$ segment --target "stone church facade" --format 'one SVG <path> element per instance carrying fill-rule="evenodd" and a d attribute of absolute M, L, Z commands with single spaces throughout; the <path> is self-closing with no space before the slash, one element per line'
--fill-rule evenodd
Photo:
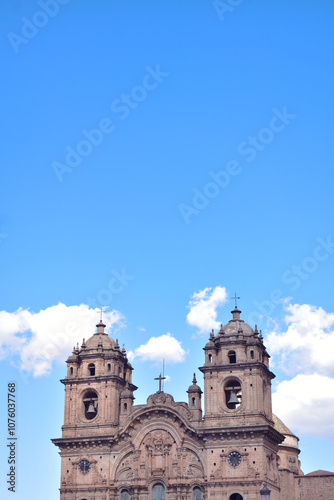
<path fill-rule="evenodd" d="M 271 491 L 270 500 L 334 500 L 334 474 L 328 473 L 326 487 L 322 476 L 304 477 L 300 469 L 298 439 L 272 412 L 271 381 L 275 377 L 269 367 L 269 355 L 264 345 L 261 333 L 253 329 L 240 318 L 240 310 L 236 307 L 232 312 L 232 319 L 215 334 L 213 330 L 204 348 L 205 358 L 204 365 L 199 368 L 204 377 L 204 408 L 202 408 L 202 390 L 197 384 L 195 374 L 188 391 L 188 402 L 175 402 L 172 396 L 160 390 L 148 397 L 146 404 L 134 405 L 134 392 L 137 388 L 132 382 L 132 367 L 123 348 L 105 333 L 102 320 L 97 326 L 97 332 L 79 347 L 75 348 L 67 360 L 67 377 L 61 381 L 65 387 L 65 405 L 62 437 L 52 441 L 60 448 L 61 462 L 60 500 L 260 500 L 260 489 L 266 484 Z M 315 486 L 315 478 L 325 494 L 315 493 L 312 486 L 305 486 L 305 479 Z"/>

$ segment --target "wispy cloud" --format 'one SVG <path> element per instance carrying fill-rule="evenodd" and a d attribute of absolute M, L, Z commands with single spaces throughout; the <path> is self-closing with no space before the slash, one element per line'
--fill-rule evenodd
<path fill-rule="evenodd" d="M 217 286 L 213 289 L 208 287 L 193 294 L 189 303 L 189 312 L 187 315 L 187 323 L 198 328 L 199 335 L 207 334 L 212 328 L 216 329 L 219 328 L 219 322 L 217 322 L 217 308 L 222 305 L 227 301 L 227 292 L 225 287 Z"/>

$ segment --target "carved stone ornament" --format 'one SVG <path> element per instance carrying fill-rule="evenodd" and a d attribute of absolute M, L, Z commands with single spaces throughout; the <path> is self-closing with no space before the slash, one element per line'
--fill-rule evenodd
<path fill-rule="evenodd" d="M 161 430 L 153 431 L 148 434 L 145 439 L 145 445 L 147 450 L 155 454 L 161 454 L 169 450 L 174 442 L 172 437 L 167 431 Z"/>

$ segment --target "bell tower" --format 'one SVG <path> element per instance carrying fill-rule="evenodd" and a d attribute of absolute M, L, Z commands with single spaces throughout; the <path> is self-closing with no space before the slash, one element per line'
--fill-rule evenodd
<path fill-rule="evenodd" d="M 229 477 L 233 477 L 236 492 L 238 487 L 241 492 L 247 490 L 252 495 L 259 491 L 264 481 L 271 487 L 273 500 L 279 499 L 279 483 L 277 461 L 278 444 L 283 440 L 281 434 L 274 429 L 271 398 L 271 381 L 275 376 L 269 369 L 269 355 L 263 343 L 263 338 L 256 325 L 254 330 L 240 318 L 241 312 L 236 305 L 232 312 L 232 319 L 220 329 L 216 335 L 213 330 L 205 347 L 205 364 L 200 369 L 204 376 L 204 402 L 205 412 L 203 426 L 208 432 L 208 445 L 211 449 L 211 458 L 217 466 L 220 474 L 226 479 L 226 484 L 229 484 Z"/>
<path fill-rule="evenodd" d="M 260 423 L 272 423 L 271 386 L 271 381 L 275 376 L 269 369 L 269 356 L 263 343 L 263 338 L 256 325 L 254 330 L 240 318 L 241 311 L 236 306 L 232 312 L 232 318 L 223 328 L 222 324 L 217 336 L 212 331 L 208 342 L 204 348 L 205 354 L 205 365 L 200 369 L 204 375 L 205 411 L 205 419 L 219 422 L 223 418 L 227 416 L 236 421 L 242 416 L 243 421 L 247 420 L 256 421 Z"/>
<path fill-rule="evenodd" d="M 113 340 L 104 330 L 105 326 L 101 319 L 97 326 L 97 332 L 85 342 L 84 338 L 81 347 L 77 345 L 67 360 L 67 376 L 61 381 L 65 387 L 64 423 L 62 427 L 62 438 L 51 440 L 60 448 L 61 462 L 61 479 L 60 498 L 66 500 L 74 498 L 88 498 L 87 488 L 94 489 L 97 484 L 101 488 L 106 483 L 109 469 L 108 438 L 118 433 L 126 416 L 131 412 L 134 398 L 133 393 L 137 388 L 132 382 L 132 367 L 127 358 L 125 348 L 121 350 L 117 341 Z"/>

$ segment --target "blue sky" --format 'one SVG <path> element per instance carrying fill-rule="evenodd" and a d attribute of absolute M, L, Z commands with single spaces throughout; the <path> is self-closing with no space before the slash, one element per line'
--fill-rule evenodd
<path fill-rule="evenodd" d="M 230 320 L 231 298 L 237 291 L 244 319 L 262 328 L 277 376 L 273 388 L 282 407 L 276 412 L 300 437 L 302 468 L 306 473 L 316 469 L 333 470 L 333 399 L 328 400 L 328 391 L 334 384 L 333 360 L 330 356 L 333 339 L 333 304 L 330 284 L 333 278 L 332 170 L 333 93 L 333 4 L 329 1 L 236 1 L 225 13 L 210 1 L 185 2 L 169 1 L 58 1 L 47 8 L 43 2 L 12 0 L 1 6 L 2 110 L 2 156 L 0 224 L 1 322 L 1 401 L 5 401 L 7 381 L 16 380 L 18 387 L 19 477 L 17 498 L 28 500 L 42 495 L 52 500 L 58 498 L 60 460 L 50 438 L 60 436 L 63 412 L 63 389 L 59 381 L 65 374 L 65 360 L 73 344 L 94 333 L 94 318 L 79 327 L 79 334 L 69 334 L 71 347 L 53 343 L 77 306 L 108 307 L 111 331 L 133 353 L 134 383 L 139 386 L 136 403 L 144 402 L 157 385 L 152 379 L 160 373 L 161 361 L 157 351 L 142 355 L 136 349 L 170 332 L 171 355 L 165 369 L 170 378 L 164 389 L 183 401 L 194 371 L 203 363 L 202 349 L 212 325 Z M 190 324 L 186 316 L 197 301 L 203 300 L 208 314 L 208 332 L 201 332 L 200 317 Z M 282 404 L 290 405 L 292 393 L 298 404 L 295 410 L 311 417 L 300 423 Z M 312 424 L 313 412 L 322 411 L 328 425 Z M 306 380 L 317 387 L 317 396 L 302 391 Z M 1 454 L 2 478 L 7 469 L 6 452 Z M 3 478 L 0 485 L 2 499 L 8 494 Z M 2 409 L 1 426 L 6 429 L 6 412 Z M 34 474 L 36 461 L 39 465 L 39 478 Z M 204 290 L 202 300 L 193 295 Z"/>

